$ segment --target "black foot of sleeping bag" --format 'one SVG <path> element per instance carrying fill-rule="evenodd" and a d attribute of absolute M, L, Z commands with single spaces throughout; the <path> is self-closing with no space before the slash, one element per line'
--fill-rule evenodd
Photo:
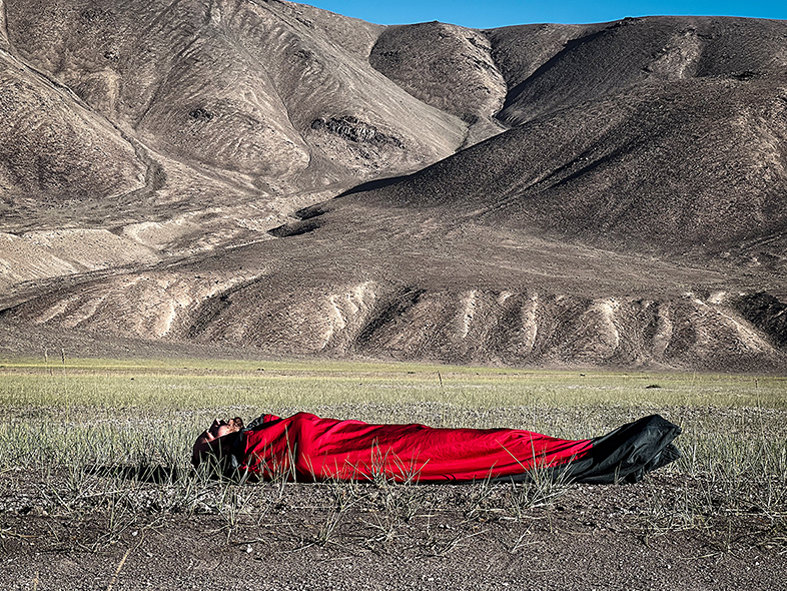
<path fill-rule="evenodd" d="M 671 443 L 681 432 L 681 428 L 658 415 L 652 415 L 622 426 L 607 434 L 590 440 L 591 446 L 589 450 L 564 464 L 547 468 L 550 477 L 570 482 L 600 484 L 625 483 L 634 483 L 640 481 L 646 473 L 664 466 L 680 457 L 680 451 Z M 532 481 L 534 477 L 529 472 L 517 475 L 497 478 L 494 481 Z"/>
<path fill-rule="evenodd" d="M 651 415 L 620 427 L 606 435 L 592 439 L 592 448 L 585 456 L 566 465 L 564 476 L 575 482 L 590 483 L 612 483 L 623 482 L 632 483 L 640 481 L 646 473 L 664 466 L 680 457 L 680 451 L 671 443 L 681 432 L 681 428 L 658 415 Z"/>

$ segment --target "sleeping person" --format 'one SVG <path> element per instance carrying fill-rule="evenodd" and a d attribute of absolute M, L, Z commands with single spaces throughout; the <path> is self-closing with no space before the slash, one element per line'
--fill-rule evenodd
<path fill-rule="evenodd" d="M 196 466 L 206 461 L 218 461 L 222 471 L 246 478 L 269 479 L 280 477 L 299 482 L 337 480 L 369 481 L 381 477 L 398 482 L 467 482 L 487 479 L 521 481 L 531 479 L 534 469 L 575 482 L 598 483 L 637 482 L 647 473 L 673 461 L 681 455 L 671 441 L 681 433 L 680 427 L 655 414 L 622 426 L 603 436 L 589 439 L 567 440 L 519 429 L 434 428 L 418 424 L 368 424 L 361 421 L 323 418 L 301 411 L 287 419 L 265 413 L 246 427 L 241 418 L 217 420 L 196 439 L 191 462 Z"/>

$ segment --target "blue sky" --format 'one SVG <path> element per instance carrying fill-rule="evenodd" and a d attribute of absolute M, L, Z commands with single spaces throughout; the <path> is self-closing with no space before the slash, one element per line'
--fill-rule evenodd
<path fill-rule="evenodd" d="M 787 4 L 786 0 L 776 1 L 753 0 L 748 2 L 738 1 L 642 1 L 638 2 L 575 0 L 536 1 L 526 0 L 451 0 L 424 1 L 408 0 L 379 1 L 357 0 L 317 0 L 305 2 L 314 6 L 342 14 L 381 24 L 399 24 L 437 20 L 475 28 L 488 28 L 516 24 L 548 22 L 573 23 L 603 22 L 633 16 L 674 14 L 687 15 L 721 15 L 787 19 Z"/>

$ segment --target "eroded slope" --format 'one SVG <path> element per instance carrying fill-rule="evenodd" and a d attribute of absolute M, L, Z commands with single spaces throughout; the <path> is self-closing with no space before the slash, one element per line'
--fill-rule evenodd
<path fill-rule="evenodd" d="M 412 171 L 452 153 L 464 142 L 467 125 L 456 117 L 419 101 L 370 66 L 367 57 L 382 27 L 291 3 L 257 3 L 244 0 L 97 4 L 87 0 L 58 0 L 45 6 L 32 2 L 3 3 L 3 105 L 14 124 L 1 133 L 0 166 L 5 187 L 1 231 L 17 234 L 42 229 L 107 229 L 134 238 L 141 223 L 145 225 L 146 245 L 158 249 L 161 257 L 265 239 L 265 230 L 280 224 L 291 210 L 329 197 L 365 179 Z M 183 233 L 179 227 L 200 219 L 198 231 Z M 69 252 L 56 253 L 69 260 Z"/>
<path fill-rule="evenodd" d="M 787 30 L 784 22 L 706 18 L 649 18 L 594 25 L 535 25 L 479 32 L 438 23 L 384 28 L 291 3 L 230 0 L 138 6 L 121 1 L 108 9 L 75 0 L 62 0 L 38 11 L 22 2 L 7 8 L 9 67 L 40 73 L 41 91 L 63 97 L 65 118 L 82 112 L 128 153 L 136 175 L 107 175 L 121 187 L 116 201 L 101 199 L 84 208 L 33 208 L 23 217 L 14 202 L 3 203 L 19 220 L 4 228 L 6 287 L 0 319 L 10 329 L 94 334 L 239 347 L 275 355 L 367 356 L 469 363 L 656 366 L 713 369 L 772 369 L 786 366 L 787 230 L 784 202 L 787 186 L 787 90 L 782 49 Z M 128 161 L 110 157 L 98 174 Z M 367 179 L 343 196 L 313 206 Z M 96 224 L 88 233 L 78 225 L 89 218 Z M 42 280 L 67 273 L 69 280 Z"/>

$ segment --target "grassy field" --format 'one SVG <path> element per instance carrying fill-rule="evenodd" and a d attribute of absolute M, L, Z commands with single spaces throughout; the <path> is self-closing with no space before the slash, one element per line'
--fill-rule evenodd
<path fill-rule="evenodd" d="M 266 411 L 285 416 L 302 409 L 324 416 L 390 423 L 419 422 L 435 426 L 526 428 L 566 438 L 594 437 L 645 414 L 659 413 L 685 429 L 677 442 L 684 456 L 663 472 L 679 485 L 663 489 L 647 480 L 635 525 L 656 531 L 680 528 L 732 528 L 730 519 L 756 515 L 764 541 L 781 545 L 787 538 L 787 379 L 778 377 L 692 374 L 583 371 L 543 371 L 374 363 L 241 362 L 208 360 L 58 360 L 0 360 L 0 474 L 3 481 L 0 514 L 23 513 L 65 517 L 101 513 L 104 533 L 94 537 L 91 548 L 119 537 L 147 514 L 222 515 L 230 539 L 252 521 L 273 510 L 292 487 L 279 482 L 237 486 L 195 476 L 189 468 L 189 452 L 195 436 L 217 416 L 241 416 L 247 421 Z M 354 485 L 317 487 L 312 504 L 313 533 L 292 542 L 296 548 L 335 540 L 353 507 L 364 524 L 369 514 L 376 515 L 363 544 L 394 541 L 396 527 L 418 528 L 417 515 L 436 513 L 418 487 L 378 485 L 373 492 Z M 530 508 L 547 504 L 571 486 L 564 483 L 499 488 L 483 483 L 463 488 L 462 499 L 453 501 L 465 516 L 496 515 L 506 519 L 522 519 Z"/>

